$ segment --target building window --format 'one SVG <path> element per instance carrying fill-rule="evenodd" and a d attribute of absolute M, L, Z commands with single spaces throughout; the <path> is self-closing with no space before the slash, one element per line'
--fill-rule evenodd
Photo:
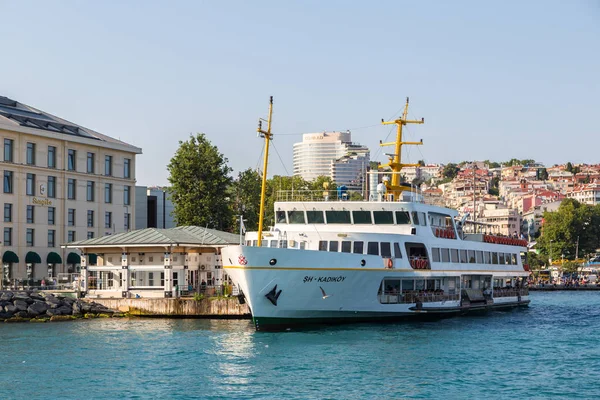
<path fill-rule="evenodd" d="M 131 160 L 127 158 L 125 158 L 124 161 L 124 178 L 130 178 L 131 176 L 131 169 L 130 171 L 131 165 Z"/>
<path fill-rule="evenodd" d="M 68 179 L 68 189 L 67 198 L 71 200 L 75 200 L 76 198 L 76 180 L 74 179 Z"/>
<path fill-rule="evenodd" d="M 108 183 L 106 184 L 105 185 L 105 203 L 112 203 L 112 184 Z"/>
<path fill-rule="evenodd" d="M 87 232 L 87 239 L 93 239 L 94 237 L 94 232 Z"/>
<path fill-rule="evenodd" d="M 68 170 L 73 171 L 77 170 L 76 169 L 76 151 L 72 149 L 68 149 L 68 167 L 67 165 Z"/>
<path fill-rule="evenodd" d="M 27 223 L 34 223 L 34 206 L 32 205 L 27 205 L 26 213 L 26 217 Z"/>
<path fill-rule="evenodd" d="M 88 152 L 87 155 L 87 170 L 86 168 L 87 173 L 93 174 L 95 171 L 95 154 L 90 152 Z"/>
<path fill-rule="evenodd" d="M 33 247 L 34 245 L 34 229 L 30 228 L 27 228 L 26 233 L 26 243 L 27 247 Z"/>
<path fill-rule="evenodd" d="M 50 198 L 55 198 L 56 196 L 56 177 L 50 176 L 48 176 L 48 180 L 47 197 Z"/>
<path fill-rule="evenodd" d="M 4 222 L 12 222 L 12 204 L 10 203 L 5 203 L 4 206 Z"/>
<path fill-rule="evenodd" d="M 75 226 L 75 216 L 76 212 L 75 209 L 68 209 L 68 226 Z"/>
<path fill-rule="evenodd" d="M 110 228 L 112 225 L 112 212 L 105 212 L 105 228 Z"/>
<path fill-rule="evenodd" d="M 87 184 L 87 201 L 89 201 L 93 202 L 95 198 L 95 185 L 93 181 L 88 181 Z"/>
<path fill-rule="evenodd" d="M 148 275 L 148 285 L 150 286 L 154 286 L 154 274 L 153 272 L 149 272 Z"/>
<path fill-rule="evenodd" d="M 11 139 L 4 139 L 4 161 L 7 162 L 13 162 L 13 147 L 14 141 Z"/>
<path fill-rule="evenodd" d="M 52 146 L 48 146 L 48 158 L 47 162 L 48 164 L 48 168 L 56 168 L 56 147 Z"/>
<path fill-rule="evenodd" d="M 130 186 L 124 186 L 124 195 L 123 204 L 126 205 L 130 205 Z"/>
<path fill-rule="evenodd" d="M 55 225 L 55 207 L 48 207 L 48 225 Z"/>
<path fill-rule="evenodd" d="M 35 143 L 27 142 L 26 146 L 26 163 L 29 165 L 35 165 L 35 150 L 36 148 Z"/>
<path fill-rule="evenodd" d="M 31 196 L 35 196 L 35 174 L 30 174 L 28 173 L 26 177 L 26 195 Z"/>
<path fill-rule="evenodd" d="M 4 171 L 4 177 L 3 184 L 4 190 L 3 188 L 4 193 L 13 193 L 13 172 L 11 171 Z"/>
<path fill-rule="evenodd" d="M 125 213 L 124 216 L 124 228 L 127 232 L 130 228 L 131 214 L 129 213 Z"/>
<path fill-rule="evenodd" d="M 5 247 L 8 246 L 12 246 L 12 228 L 8 227 L 5 227 L 4 229 L 4 233 L 3 244 Z"/>
<path fill-rule="evenodd" d="M 105 175 L 108 176 L 112 176 L 112 156 L 106 155 L 105 158 Z"/>
<path fill-rule="evenodd" d="M 68 237 L 67 241 L 70 242 L 74 242 L 76 240 L 75 237 L 75 231 L 71 230 L 69 230 L 68 233 Z"/>
<path fill-rule="evenodd" d="M 90 227 L 94 227 L 94 211 L 92 210 L 88 210 L 87 213 L 87 226 Z"/>
<path fill-rule="evenodd" d="M 55 230 L 48 230 L 48 247 L 55 247 Z"/>

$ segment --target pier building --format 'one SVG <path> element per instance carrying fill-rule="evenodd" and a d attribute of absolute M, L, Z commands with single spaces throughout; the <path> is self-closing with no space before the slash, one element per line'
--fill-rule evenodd
<path fill-rule="evenodd" d="M 81 274 L 75 288 L 87 293 L 87 297 L 98 298 L 167 298 L 175 296 L 179 293 L 231 284 L 230 278 L 223 272 L 220 251 L 223 246 L 240 243 L 240 236 L 231 233 L 194 226 L 183 226 L 169 229 L 150 228 L 69 243 L 63 247 L 81 252 Z"/>
<path fill-rule="evenodd" d="M 0 202 L 3 208 L 2 231 L 2 284 L 27 283 L 55 277 L 62 273 L 76 272 L 80 263 L 79 253 L 61 248 L 61 244 L 130 230 L 135 219 L 135 187 L 136 155 L 143 151 L 139 148 L 9 98 L 0 96 L 0 139 L 4 148 L 0 152 L 0 168 L 3 178 Z"/>

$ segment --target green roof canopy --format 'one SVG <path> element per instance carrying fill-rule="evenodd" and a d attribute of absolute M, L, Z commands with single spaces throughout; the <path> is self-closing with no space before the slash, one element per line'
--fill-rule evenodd
<path fill-rule="evenodd" d="M 98 255 L 93 253 L 89 253 L 88 255 L 87 253 L 88 260 L 88 264 L 91 265 L 96 265 L 97 263 L 97 261 Z"/>
<path fill-rule="evenodd" d="M 42 263 L 41 258 L 38 253 L 31 251 L 26 254 L 25 261 L 27 263 Z"/>
<path fill-rule="evenodd" d="M 3 255 L 2 260 L 5 263 L 19 263 L 19 259 L 17 255 L 14 252 L 10 251 L 5 251 Z"/>
<path fill-rule="evenodd" d="M 80 264 L 81 260 L 81 258 L 77 253 L 71 252 L 70 252 L 67 257 L 67 264 Z"/>
<path fill-rule="evenodd" d="M 47 261 L 45 261 L 49 264 L 62 264 L 62 259 L 60 255 L 55 252 L 50 252 L 47 256 Z"/>

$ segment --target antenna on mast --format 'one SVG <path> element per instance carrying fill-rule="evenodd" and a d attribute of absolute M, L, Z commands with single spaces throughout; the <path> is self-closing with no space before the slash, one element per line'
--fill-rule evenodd
<path fill-rule="evenodd" d="M 264 217 L 264 209 L 266 190 L 267 171 L 269 146 L 270 140 L 272 140 L 271 125 L 273 102 L 273 96 L 270 96 L 268 120 L 267 121 L 267 129 L 265 132 L 262 128 L 262 123 L 263 119 L 259 119 L 257 133 L 260 137 L 265 139 L 265 148 L 263 170 L 261 190 L 261 194 L 258 230 L 258 247 L 260 247 L 262 243 L 262 236 Z"/>

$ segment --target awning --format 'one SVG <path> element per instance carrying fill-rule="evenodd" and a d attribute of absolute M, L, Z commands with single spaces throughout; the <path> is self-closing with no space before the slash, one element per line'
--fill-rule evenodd
<path fill-rule="evenodd" d="M 67 264 L 80 264 L 81 260 L 81 257 L 76 253 L 72 252 L 68 254 L 67 259 Z"/>
<path fill-rule="evenodd" d="M 62 259 L 60 255 L 58 253 L 54 252 L 50 252 L 47 256 L 47 261 L 45 261 L 49 264 L 62 264 Z"/>
<path fill-rule="evenodd" d="M 41 259 L 41 258 L 38 253 L 31 251 L 26 254 L 25 261 L 27 263 L 38 264 L 42 262 Z"/>
<path fill-rule="evenodd" d="M 13 252 L 11 251 L 7 251 L 3 253 L 2 262 L 5 263 L 19 263 L 19 259 L 17 255 Z"/>
<path fill-rule="evenodd" d="M 92 253 L 88 253 L 90 254 L 87 254 L 88 260 L 88 265 L 96 265 L 97 263 L 97 258 L 98 258 L 97 254 Z"/>

